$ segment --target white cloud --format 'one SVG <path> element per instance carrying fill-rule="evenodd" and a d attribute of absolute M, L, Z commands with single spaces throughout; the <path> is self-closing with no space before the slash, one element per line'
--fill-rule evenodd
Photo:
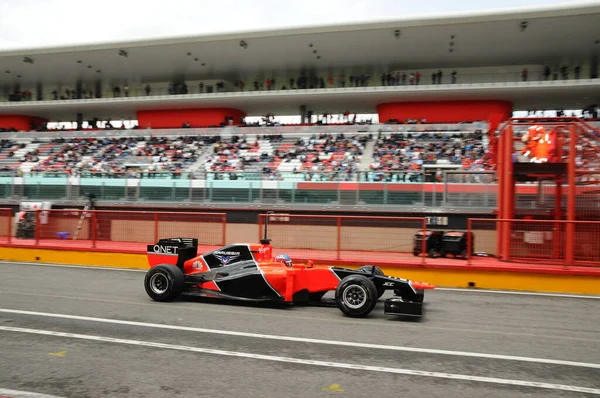
<path fill-rule="evenodd" d="M 70 45 L 171 36 L 195 35 L 236 31 L 267 29 L 288 26 L 299 26 L 399 18 L 417 15 L 428 15 L 447 12 L 478 11 L 491 9 L 549 5 L 563 3 L 575 3 L 579 1 L 551 0 L 530 0 L 524 3 L 520 0 L 498 0 L 494 2 L 482 2 L 478 0 L 429 0 L 422 2 L 411 0 L 305 0 L 301 1 L 251 0 L 80 0 L 0 0 L 0 51 L 10 49 Z"/>

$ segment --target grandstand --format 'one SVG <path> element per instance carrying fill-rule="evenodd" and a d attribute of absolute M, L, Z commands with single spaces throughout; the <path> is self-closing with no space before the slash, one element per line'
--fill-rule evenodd
<path fill-rule="evenodd" d="M 127 209 L 223 209 L 243 219 L 264 210 L 295 212 L 318 211 L 423 217 L 446 229 L 466 229 L 472 217 L 496 217 L 498 209 L 508 219 L 527 217 L 556 221 L 590 220 L 600 218 L 597 95 L 600 84 L 596 51 L 600 34 L 600 5 L 587 5 L 514 12 L 314 28 L 68 48 L 0 52 L 0 60 L 9 72 L 0 75 L 0 185 L 0 202 L 14 207 L 24 200 L 48 200 L 61 207 L 81 207 L 93 193 L 99 207 Z M 546 166 L 532 165 L 540 156 L 530 156 L 533 147 L 544 148 Z M 532 122 L 546 126 L 545 139 L 529 134 Z M 280 125 L 276 116 L 297 115 L 297 124 Z M 583 110 L 587 121 L 571 119 L 565 110 Z M 510 118 L 516 110 L 530 115 L 520 121 Z M 513 179 L 512 165 L 528 170 Z M 566 172 L 572 160 L 576 166 L 576 179 Z M 534 168 L 557 166 L 553 174 Z M 567 191 L 568 181 L 582 194 Z M 62 123 L 64 128 L 55 130 L 48 126 Z M 552 45 L 540 46 L 540 37 Z M 557 26 L 569 31 L 567 38 Z M 514 192 L 514 202 L 505 196 Z"/>

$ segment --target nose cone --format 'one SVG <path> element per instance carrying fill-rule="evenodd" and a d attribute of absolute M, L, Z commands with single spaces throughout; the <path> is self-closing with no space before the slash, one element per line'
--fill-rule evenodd
<path fill-rule="evenodd" d="M 437 286 L 428 283 L 413 281 L 411 281 L 411 285 L 416 289 L 424 290 L 427 289 L 435 289 L 436 287 Z"/>

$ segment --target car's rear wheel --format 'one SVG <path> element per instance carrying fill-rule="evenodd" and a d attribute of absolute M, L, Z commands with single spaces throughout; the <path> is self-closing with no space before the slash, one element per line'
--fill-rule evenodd
<path fill-rule="evenodd" d="M 374 308 L 378 299 L 378 292 L 374 282 L 365 276 L 361 275 L 350 275 L 342 279 L 336 290 L 335 297 L 338 308 L 346 315 L 352 317 L 364 317 L 370 313 Z"/>
<path fill-rule="evenodd" d="M 146 274 L 144 282 L 145 289 L 148 295 L 155 301 L 170 301 L 175 299 L 182 293 L 184 286 L 184 277 L 183 272 L 179 268 L 172 265 L 163 265 L 165 264 L 152 267 Z"/>

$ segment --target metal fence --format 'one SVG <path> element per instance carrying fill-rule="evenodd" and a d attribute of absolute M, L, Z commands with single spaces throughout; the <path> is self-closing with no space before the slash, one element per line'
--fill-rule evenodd
<path fill-rule="evenodd" d="M 600 266 L 600 221 L 531 220 L 511 220 L 477 219 L 469 218 L 468 223 L 468 231 L 473 233 L 473 241 L 469 240 L 469 245 L 473 252 L 495 256 L 502 251 L 500 247 L 502 243 L 498 231 L 502 228 L 508 228 L 510 232 L 510 240 L 504 243 L 508 248 L 507 255 L 499 260 L 507 261 L 562 265 L 568 266 L 581 265 Z M 469 264 L 473 263 L 475 256 L 469 256 Z"/>
<path fill-rule="evenodd" d="M 146 244 L 156 243 L 159 239 L 179 237 L 197 238 L 200 245 L 207 248 L 222 246 L 226 239 L 226 217 L 224 213 L 139 212 L 133 211 L 39 210 L 15 217 L 12 216 L 12 210 L 0 209 L 0 241 L 18 246 L 49 247 L 67 249 L 93 249 L 112 252 L 145 252 Z"/>
<path fill-rule="evenodd" d="M 414 261 L 415 237 L 416 232 L 427 230 L 426 218 L 409 217 L 332 216 L 275 214 L 260 214 L 258 224 L 258 237 L 262 239 L 265 229 L 265 224 L 268 220 L 268 237 L 272 242 L 275 252 L 280 254 L 284 252 L 294 258 L 318 260 L 324 259 L 355 262 L 359 261 L 370 262 L 390 262 L 402 260 Z M 418 252 L 426 253 L 425 239 L 418 246 Z M 425 263 L 425 256 L 418 260 Z"/>

